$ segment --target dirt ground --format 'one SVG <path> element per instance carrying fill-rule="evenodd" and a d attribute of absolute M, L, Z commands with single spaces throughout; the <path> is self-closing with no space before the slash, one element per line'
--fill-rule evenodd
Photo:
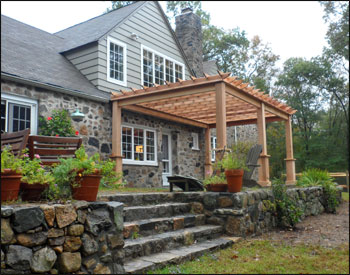
<path fill-rule="evenodd" d="M 343 201 L 337 209 L 337 214 L 332 214 L 324 213 L 317 216 L 310 216 L 306 218 L 301 222 L 297 224 L 295 230 L 286 230 L 276 229 L 275 231 L 267 232 L 260 236 L 252 237 L 252 239 L 266 239 L 284 242 L 291 245 L 301 243 L 317 245 L 320 245 L 324 247 L 336 247 L 342 244 L 347 243 L 349 246 L 349 202 Z"/>

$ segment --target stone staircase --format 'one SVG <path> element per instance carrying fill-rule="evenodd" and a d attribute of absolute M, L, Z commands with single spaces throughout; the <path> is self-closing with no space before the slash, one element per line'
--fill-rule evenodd
<path fill-rule="evenodd" d="M 163 267 L 169 264 L 177 264 L 200 256 L 207 252 L 227 247 L 234 243 L 235 238 L 222 237 L 223 231 L 222 226 L 205 224 L 205 217 L 201 192 L 185 192 L 171 193 L 166 192 L 162 193 L 136 193 L 122 194 L 106 196 L 100 196 L 99 200 L 117 201 L 124 203 L 124 229 L 123 233 L 125 242 L 124 249 L 124 267 L 126 273 L 144 273 L 148 271 Z"/>

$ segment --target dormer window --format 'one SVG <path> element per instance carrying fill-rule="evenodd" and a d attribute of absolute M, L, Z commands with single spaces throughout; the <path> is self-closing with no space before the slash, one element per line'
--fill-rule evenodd
<path fill-rule="evenodd" d="M 126 44 L 109 37 L 107 39 L 107 81 L 124 86 L 128 85 L 127 84 L 126 75 Z"/>

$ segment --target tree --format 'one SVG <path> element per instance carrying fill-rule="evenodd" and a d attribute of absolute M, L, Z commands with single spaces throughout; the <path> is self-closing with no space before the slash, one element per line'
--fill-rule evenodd
<path fill-rule="evenodd" d="M 319 1 L 322 6 L 323 6 L 325 14 L 323 17 L 326 23 L 329 23 L 327 34 L 328 42 L 331 47 L 334 51 L 337 54 L 344 57 L 349 62 L 349 1 Z"/>
<path fill-rule="evenodd" d="M 111 8 L 107 8 L 106 13 L 116 9 L 118 9 L 125 6 L 129 5 L 135 2 L 138 2 L 136 1 L 111 1 L 112 5 L 112 7 Z"/>

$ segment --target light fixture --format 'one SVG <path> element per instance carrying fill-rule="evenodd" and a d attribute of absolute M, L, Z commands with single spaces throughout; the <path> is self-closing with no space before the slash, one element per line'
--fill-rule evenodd
<path fill-rule="evenodd" d="M 78 108 L 77 108 L 75 112 L 71 114 L 71 117 L 73 120 L 78 122 L 83 120 L 85 116 L 85 114 L 80 112 Z"/>
<path fill-rule="evenodd" d="M 130 37 L 132 37 L 130 38 L 136 41 L 137 39 L 138 41 L 139 36 L 137 34 L 133 33 L 132 32 Z"/>

